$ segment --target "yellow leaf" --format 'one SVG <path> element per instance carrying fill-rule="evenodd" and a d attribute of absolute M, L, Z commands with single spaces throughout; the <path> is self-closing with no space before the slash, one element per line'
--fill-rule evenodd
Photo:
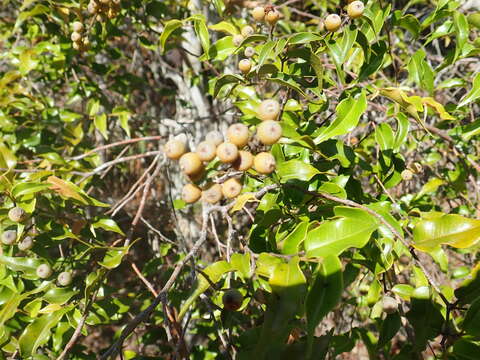
<path fill-rule="evenodd" d="M 256 201 L 260 201 L 255 197 L 254 193 L 244 193 L 237 197 L 236 201 L 230 212 L 233 213 L 240 210 L 244 207 L 247 202 Z"/>
<path fill-rule="evenodd" d="M 58 304 L 50 304 L 39 310 L 39 313 L 44 314 L 52 313 L 62 308 L 62 306 Z"/>
<path fill-rule="evenodd" d="M 430 97 L 426 97 L 422 99 L 423 103 L 431 107 L 437 112 L 441 119 L 446 120 L 455 120 L 455 118 L 451 115 L 444 109 L 443 105 L 437 102 L 434 98 Z"/>
<path fill-rule="evenodd" d="M 52 189 L 64 197 L 73 198 L 81 202 L 85 202 L 81 195 L 77 192 L 73 185 L 55 176 L 50 176 L 47 180 L 48 183 L 52 184 Z"/>

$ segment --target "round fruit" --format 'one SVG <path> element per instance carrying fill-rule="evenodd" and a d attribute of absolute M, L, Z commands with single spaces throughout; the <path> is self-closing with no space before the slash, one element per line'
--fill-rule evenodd
<path fill-rule="evenodd" d="M 244 55 L 249 58 L 254 56 L 255 52 L 255 49 L 252 47 L 247 47 L 244 52 Z"/>
<path fill-rule="evenodd" d="M 77 32 L 74 31 L 71 35 L 71 40 L 74 42 L 80 42 L 81 40 L 81 34 Z"/>
<path fill-rule="evenodd" d="M 222 189 L 221 185 L 217 184 L 210 184 L 208 187 L 203 190 L 202 195 L 202 199 L 207 202 L 211 204 L 214 204 L 220 201 L 222 197 Z"/>
<path fill-rule="evenodd" d="M 186 151 L 186 143 L 176 139 L 172 139 L 165 144 L 164 149 L 165 153 L 168 158 L 173 159 L 175 160 L 180 158 Z"/>
<path fill-rule="evenodd" d="M 66 271 L 61 273 L 60 273 L 57 278 L 57 281 L 60 286 L 67 286 L 71 284 L 72 280 L 72 276 L 71 272 Z"/>
<path fill-rule="evenodd" d="M 26 251 L 32 248 L 34 244 L 33 238 L 29 236 L 28 236 L 23 239 L 23 240 L 19 242 L 17 246 L 20 251 Z"/>
<path fill-rule="evenodd" d="M 259 21 L 263 21 L 265 17 L 265 11 L 264 7 L 258 6 L 260 7 L 255 7 L 252 11 L 252 15 L 255 20 L 261 22 Z"/>
<path fill-rule="evenodd" d="M 224 307 L 227 310 L 234 311 L 238 310 L 241 306 L 243 301 L 243 295 L 236 289 L 231 289 L 226 291 L 225 290 L 224 296 L 223 294 L 222 300 Z"/>
<path fill-rule="evenodd" d="M 347 12 L 350 18 L 354 19 L 362 16 L 365 8 L 363 2 L 357 0 L 350 3 L 347 8 Z"/>
<path fill-rule="evenodd" d="M 229 142 L 233 143 L 234 144 L 239 148 L 241 148 L 248 144 L 249 136 L 249 131 L 247 126 L 241 123 L 235 123 L 237 124 L 232 124 L 227 130 L 226 136 Z"/>
<path fill-rule="evenodd" d="M 231 178 L 227 180 L 222 184 L 222 192 L 224 197 L 228 199 L 234 198 L 238 196 L 240 193 L 242 189 L 242 185 L 239 180 L 234 178 Z"/>
<path fill-rule="evenodd" d="M 244 39 L 244 37 L 240 34 L 238 34 L 233 36 L 233 42 L 235 46 L 240 46 Z"/>
<path fill-rule="evenodd" d="M 280 124 L 276 121 L 272 120 L 266 120 L 259 124 L 257 128 L 257 136 L 262 143 L 266 145 L 270 145 L 274 144 L 281 138 L 282 134 L 282 128 Z"/>
<path fill-rule="evenodd" d="M 201 160 L 204 161 L 210 161 L 214 159 L 216 155 L 216 146 L 213 142 L 209 141 L 204 141 L 199 143 L 196 149 L 196 152 Z"/>
<path fill-rule="evenodd" d="M 331 14 L 327 16 L 324 22 L 325 26 L 328 31 L 334 32 L 338 30 L 340 28 L 341 24 L 341 19 L 339 15 L 335 14 Z"/>
<path fill-rule="evenodd" d="M 232 163 L 238 158 L 238 154 L 239 152 L 237 147 L 235 144 L 228 142 L 224 142 L 217 147 L 217 149 L 216 153 L 221 162 L 226 163 Z"/>
<path fill-rule="evenodd" d="M 72 45 L 73 49 L 79 51 L 83 50 L 83 44 L 76 42 L 75 41 Z"/>
<path fill-rule="evenodd" d="M 1 240 L 3 244 L 7 245 L 11 245 L 15 242 L 17 238 L 17 234 L 16 230 L 8 230 L 4 232 L 3 231 Z"/>
<path fill-rule="evenodd" d="M 91 14 L 95 14 L 97 12 L 98 6 L 94 1 L 90 1 L 87 7 L 87 11 Z"/>
<path fill-rule="evenodd" d="M 401 174 L 402 179 L 406 181 L 410 181 L 413 177 L 413 172 L 410 170 L 408 169 L 406 169 L 402 171 Z"/>
<path fill-rule="evenodd" d="M 224 140 L 222 135 L 220 132 L 216 131 L 211 131 L 205 135 L 207 136 L 205 137 L 206 141 L 214 143 L 216 147 L 217 146 L 220 145 Z"/>
<path fill-rule="evenodd" d="M 420 162 L 416 162 L 412 164 L 413 170 L 414 168 L 415 173 L 421 173 L 423 172 L 423 168 L 422 164 L 418 163 Z"/>
<path fill-rule="evenodd" d="M 247 25 L 241 29 L 241 35 L 246 38 L 247 37 L 252 36 L 255 32 L 253 28 L 253 27 Z"/>
<path fill-rule="evenodd" d="M 180 160 L 179 161 L 180 169 L 187 175 L 195 174 L 199 173 L 202 169 L 203 167 L 202 162 L 198 154 L 196 153 L 190 152 L 181 156 Z"/>
<path fill-rule="evenodd" d="M 182 190 L 182 199 L 187 203 L 193 203 L 199 200 L 202 194 L 202 192 L 196 185 L 192 184 L 185 184 Z"/>
<path fill-rule="evenodd" d="M 47 264 L 42 264 L 37 267 L 36 272 L 37 276 L 43 279 L 45 279 L 51 276 L 53 272 L 51 266 Z"/>
<path fill-rule="evenodd" d="M 261 102 L 258 109 L 257 114 L 258 112 L 258 117 L 262 120 L 276 120 L 280 112 L 280 105 L 277 100 L 272 99 L 268 99 Z"/>
<path fill-rule="evenodd" d="M 82 33 L 84 29 L 84 24 L 78 21 L 74 21 L 72 25 L 73 31 L 78 33 Z"/>
<path fill-rule="evenodd" d="M 239 151 L 238 155 L 240 155 L 238 157 L 233 164 L 232 164 L 235 169 L 239 171 L 246 171 L 250 169 L 252 167 L 253 163 L 253 156 L 250 152 L 246 151 Z"/>
<path fill-rule="evenodd" d="M 280 17 L 280 13 L 278 11 L 274 10 L 270 11 L 265 15 L 265 21 L 272 26 L 274 26 L 278 21 Z"/>
<path fill-rule="evenodd" d="M 243 59 L 238 63 L 238 67 L 241 72 L 245 74 L 249 73 L 252 67 L 252 62 L 248 59 Z"/>
<path fill-rule="evenodd" d="M 398 309 L 398 303 L 396 299 L 392 297 L 388 296 L 384 296 L 382 300 L 382 308 L 385 313 L 390 314 L 395 313 Z"/>
<path fill-rule="evenodd" d="M 272 173 L 275 169 L 276 167 L 276 163 L 274 158 L 270 153 L 266 152 L 261 152 L 254 157 L 254 162 L 253 166 L 255 170 L 259 173 L 264 174 L 268 174 Z"/>
<path fill-rule="evenodd" d="M 26 212 L 20 207 L 15 207 L 11 209 L 10 209 L 8 213 L 8 216 L 11 221 L 16 222 L 22 222 L 26 217 Z"/>

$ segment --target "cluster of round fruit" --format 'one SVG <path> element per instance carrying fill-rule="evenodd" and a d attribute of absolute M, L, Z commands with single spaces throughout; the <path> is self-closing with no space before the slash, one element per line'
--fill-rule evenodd
<path fill-rule="evenodd" d="M 86 49 L 88 47 L 89 43 L 89 42 L 88 38 L 83 36 L 84 28 L 84 24 L 78 21 L 74 21 L 76 22 L 73 22 L 72 27 L 73 31 L 71 35 L 71 39 L 73 43 L 73 48 L 76 50 L 82 51 Z"/>
<path fill-rule="evenodd" d="M 17 206 L 10 209 L 8 213 L 8 217 L 12 222 L 19 223 L 24 221 L 28 218 L 26 212 L 20 207 Z M 1 242 L 5 245 L 14 245 L 17 241 L 17 230 L 5 230 L 1 236 Z M 36 273 L 39 278 L 44 279 L 49 278 L 53 273 L 51 266 L 46 263 L 44 263 L 37 266 Z M 21 241 L 17 243 L 17 246 L 20 251 L 26 251 L 32 248 L 34 244 L 33 236 L 27 235 Z M 60 273 L 57 278 L 58 285 L 67 286 L 72 282 L 72 276 L 71 272 L 66 271 Z"/>
<path fill-rule="evenodd" d="M 167 142 L 164 149 L 166 156 L 171 159 L 178 160 L 181 170 L 193 182 L 200 180 L 204 173 L 204 162 L 209 162 L 217 158 L 221 163 L 229 165 L 235 170 L 244 172 L 252 168 L 261 174 L 270 174 L 276 169 L 276 163 L 272 154 L 268 152 L 260 152 L 254 156 L 251 152 L 242 149 L 248 144 L 250 137 L 250 132 L 247 126 L 241 123 L 237 123 L 230 126 L 226 133 L 226 142 L 221 134 L 215 131 L 207 134 L 206 140 L 199 143 L 195 151 L 187 152 L 187 147 L 185 142 L 179 139 L 174 139 Z M 187 203 L 194 203 L 201 198 L 205 201 L 212 204 L 216 203 L 224 197 L 230 199 L 237 197 L 242 189 L 242 185 L 238 179 L 232 177 L 221 184 L 215 183 L 208 184 L 202 189 L 192 183 L 186 184 L 182 191 L 182 199 Z M 263 145 L 273 145 L 282 137 L 282 128 L 277 119 L 281 110 L 280 104 L 275 100 L 269 99 L 261 102 L 257 111 L 258 117 L 263 121 L 257 126 L 256 136 Z"/>
<path fill-rule="evenodd" d="M 87 7 L 88 12 L 93 15 L 96 15 L 96 20 L 101 21 L 107 19 L 112 19 L 117 16 L 121 9 L 121 0 L 90 0 L 90 1 Z"/>
<path fill-rule="evenodd" d="M 363 1 L 355 0 L 356 1 L 348 0 L 349 3 L 347 7 L 347 12 L 348 16 L 352 19 L 358 18 L 362 16 L 365 8 Z M 340 16 L 336 14 L 329 14 L 324 21 L 324 25 L 327 31 L 334 32 L 338 30 L 341 27 L 342 21 Z"/>

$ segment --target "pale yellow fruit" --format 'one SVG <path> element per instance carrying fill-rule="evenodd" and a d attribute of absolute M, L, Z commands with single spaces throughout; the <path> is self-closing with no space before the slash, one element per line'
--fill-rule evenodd
<path fill-rule="evenodd" d="M 324 24 L 326 29 L 331 32 L 335 32 L 336 31 L 340 28 L 341 24 L 341 19 L 339 15 L 335 14 L 329 14 L 325 19 Z"/>
<path fill-rule="evenodd" d="M 278 21 L 280 17 L 280 13 L 278 11 L 274 10 L 270 11 L 265 15 L 265 20 L 269 25 L 274 26 Z"/>
<path fill-rule="evenodd" d="M 247 47 L 244 52 L 245 57 L 250 58 L 254 56 L 255 54 L 255 49 L 252 47 Z"/>
<path fill-rule="evenodd" d="M 259 22 L 264 20 L 265 15 L 265 11 L 264 7 L 258 6 L 260 7 L 255 7 L 252 11 L 252 15 L 255 20 Z"/>
<path fill-rule="evenodd" d="M 355 18 L 361 17 L 363 14 L 365 7 L 362 1 L 359 1 L 357 0 L 350 3 L 347 8 L 347 12 L 350 18 L 354 19 Z"/>
<path fill-rule="evenodd" d="M 276 166 L 276 162 L 274 158 L 271 153 L 265 152 L 261 152 L 254 157 L 254 162 L 253 166 L 256 171 L 261 174 L 269 174 L 273 172 L 275 170 Z"/>
<path fill-rule="evenodd" d="M 208 187 L 203 190 L 202 195 L 202 199 L 207 202 L 211 204 L 214 204 L 218 202 L 222 199 L 222 189 L 221 185 L 217 184 L 210 184 Z"/>
<path fill-rule="evenodd" d="M 37 267 L 36 272 L 37 276 L 42 279 L 45 279 L 51 276 L 53 272 L 51 267 L 47 264 L 42 264 Z"/>
<path fill-rule="evenodd" d="M 402 171 L 401 176 L 403 180 L 408 181 L 412 180 L 413 176 L 414 175 L 412 171 L 408 169 L 406 169 Z"/>
<path fill-rule="evenodd" d="M 80 33 L 73 31 L 75 32 L 72 32 L 71 36 L 71 40 L 74 42 L 80 42 L 81 40 L 81 35 Z"/>
<path fill-rule="evenodd" d="M 231 178 L 227 180 L 222 184 L 222 192 L 224 197 L 228 199 L 234 198 L 238 196 L 240 193 L 242 189 L 242 185 L 239 180 L 234 178 Z"/>
<path fill-rule="evenodd" d="M 247 126 L 241 123 L 235 123 L 237 124 L 232 124 L 227 130 L 226 136 L 229 142 L 233 143 L 234 144 L 239 148 L 241 148 L 248 144 L 249 136 L 249 131 Z"/>
<path fill-rule="evenodd" d="M 255 32 L 255 31 L 252 26 L 247 25 L 241 29 L 241 35 L 246 38 L 247 37 L 252 36 Z"/>
<path fill-rule="evenodd" d="M 180 160 L 179 161 L 180 168 L 184 174 L 189 175 L 196 174 L 200 172 L 203 168 L 202 162 L 198 154 L 191 152 L 190 152 L 181 156 Z"/>
<path fill-rule="evenodd" d="M 272 120 L 266 120 L 259 124 L 257 128 L 257 137 L 263 144 L 267 145 L 271 145 L 276 143 L 282 136 L 282 128 L 280 124 L 276 121 Z"/>
<path fill-rule="evenodd" d="M 1 242 L 6 245 L 13 245 L 17 238 L 17 232 L 14 230 L 8 230 L 4 232 L 3 231 L 1 238 Z"/>
<path fill-rule="evenodd" d="M 276 120 L 280 112 L 280 106 L 279 102 L 273 99 L 268 99 L 263 101 L 262 101 L 258 108 L 257 112 L 258 116 L 261 120 Z"/>
<path fill-rule="evenodd" d="M 11 208 L 8 213 L 8 216 L 11 221 L 16 222 L 22 222 L 26 217 L 26 213 L 23 209 L 23 208 L 16 206 L 18 207 Z"/>
<path fill-rule="evenodd" d="M 228 142 L 224 142 L 217 147 L 217 151 L 216 153 L 221 162 L 226 163 L 233 163 L 238 157 L 239 152 L 237 147 L 235 144 Z"/>
<path fill-rule="evenodd" d="M 235 169 L 239 171 L 246 171 L 250 169 L 253 165 L 253 156 L 250 152 L 246 151 L 239 151 L 239 155 L 238 157 L 232 165 L 233 165 L 234 169 Z"/>
<path fill-rule="evenodd" d="M 60 286 L 67 286 L 71 284 L 72 280 L 72 273 L 67 271 L 63 271 L 65 272 L 60 273 L 57 278 L 57 281 Z"/>
<path fill-rule="evenodd" d="M 211 142 L 215 144 L 215 146 L 217 146 L 221 144 L 224 140 L 222 135 L 220 132 L 216 131 L 210 131 L 210 132 L 206 134 L 205 141 Z"/>
<path fill-rule="evenodd" d="M 185 142 L 179 140 L 173 139 L 172 139 L 165 144 L 164 150 L 167 157 L 171 159 L 176 160 L 180 158 L 186 151 L 186 146 Z"/>
<path fill-rule="evenodd" d="M 196 185 L 192 184 L 185 184 L 182 190 L 182 199 L 187 203 L 193 203 L 199 200 L 202 194 L 202 192 Z"/>
<path fill-rule="evenodd" d="M 388 296 L 384 296 L 382 300 L 382 308 L 384 312 L 388 314 L 391 314 L 395 313 L 398 309 L 398 302 L 395 298 Z"/>
<path fill-rule="evenodd" d="M 72 27 L 73 31 L 78 33 L 82 33 L 84 31 L 84 27 L 83 23 L 79 22 L 80 21 L 75 21 L 74 23 L 73 21 Z"/>
<path fill-rule="evenodd" d="M 238 34 L 233 36 L 233 42 L 235 46 L 240 46 L 244 39 L 244 37 L 240 34 Z"/>
<path fill-rule="evenodd" d="M 214 159 L 216 155 L 216 145 L 212 142 L 208 141 L 204 141 L 199 143 L 196 149 L 196 152 L 202 161 L 210 161 Z"/>
<path fill-rule="evenodd" d="M 34 244 L 33 238 L 29 236 L 26 236 L 23 240 L 18 243 L 18 249 L 22 251 L 26 251 L 32 248 Z"/>
<path fill-rule="evenodd" d="M 252 62 L 248 59 L 243 59 L 238 63 L 238 67 L 240 71 L 244 74 L 245 74 L 249 73 L 252 67 Z"/>

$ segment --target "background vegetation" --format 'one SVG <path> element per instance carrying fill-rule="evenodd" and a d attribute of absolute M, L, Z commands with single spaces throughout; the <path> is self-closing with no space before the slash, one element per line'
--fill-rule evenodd
<path fill-rule="evenodd" d="M 477 1 L 425 0 L 366 0 L 363 17 L 349 18 L 346 2 L 319 0 L 286 0 L 271 4 L 238 0 L 126 0 L 98 1 L 4 0 L 0 8 L 0 176 L 2 244 L 0 254 L 0 359 L 181 359 L 287 358 L 318 359 L 477 359 L 480 352 L 480 285 L 478 257 L 480 234 L 480 125 L 479 12 Z M 247 124 L 251 135 L 247 148 L 254 153 L 269 152 L 275 157 L 276 171 L 265 175 L 253 169 L 241 173 L 215 159 L 208 164 L 197 186 L 238 177 L 243 185 L 242 194 L 232 200 L 187 205 L 180 194 L 187 181 L 176 162 L 165 157 L 164 144 L 173 138 L 185 140 L 192 151 L 212 129 L 224 133 L 231 123 Z M 278 100 L 283 137 L 274 146 L 263 145 L 254 133 L 260 121 L 259 104 L 266 99 Z M 266 11 L 280 14 L 278 22 L 254 21 L 251 9 L 267 5 Z M 242 293 L 240 309 L 230 311 L 221 298 L 231 288 Z M 331 12 L 340 15 L 342 23 L 338 32 L 326 32 L 324 20 Z M 237 67 L 249 46 L 251 70 L 242 72 Z M 16 219 L 11 208 L 23 209 L 26 215 Z M 237 36 L 249 24 L 255 33 Z"/>

